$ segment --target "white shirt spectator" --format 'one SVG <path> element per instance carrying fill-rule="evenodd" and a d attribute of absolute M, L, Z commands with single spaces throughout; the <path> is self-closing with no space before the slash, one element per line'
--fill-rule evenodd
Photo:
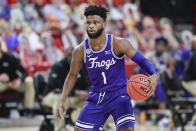
<path fill-rule="evenodd" d="M 138 6 L 135 4 L 129 3 L 125 3 L 122 8 L 123 14 L 124 12 L 124 17 L 126 18 L 130 18 L 137 22 L 141 21 L 140 20 L 140 16 L 138 10 Z"/>
<path fill-rule="evenodd" d="M 32 27 L 26 27 L 24 30 L 23 34 L 21 35 L 25 35 L 27 38 L 29 42 L 30 46 L 30 48 L 33 52 L 39 49 L 43 49 L 44 47 L 42 43 L 41 44 L 39 36 L 30 28 Z"/>
<path fill-rule="evenodd" d="M 67 50 L 71 48 L 75 48 L 78 44 L 77 40 L 73 33 L 69 30 L 68 30 L 66 31 L 65 31 L 62 37 L 63 42 L 65 50 L 66 49 Z"/>

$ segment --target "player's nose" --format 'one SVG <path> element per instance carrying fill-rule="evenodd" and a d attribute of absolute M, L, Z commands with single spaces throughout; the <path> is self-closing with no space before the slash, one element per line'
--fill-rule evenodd
<path fill-rule="evenodd" d="M 91 27 L 87 30 L 90 32 L 94 32 L 95 31 L 95 27 Z"/>
<path fill-rule="evenodd" d="M 92 28 L 95 28 L 95 24 L 91 23 L 89 26 L 90 30 Z"/>

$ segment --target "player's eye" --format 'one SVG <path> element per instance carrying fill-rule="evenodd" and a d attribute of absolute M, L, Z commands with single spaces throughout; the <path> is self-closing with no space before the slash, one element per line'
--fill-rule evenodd
<path fill-rule="evenodd" d="M 94 21 L 94 24 L 99 24 L 99 22 L 98 21 Z"/>

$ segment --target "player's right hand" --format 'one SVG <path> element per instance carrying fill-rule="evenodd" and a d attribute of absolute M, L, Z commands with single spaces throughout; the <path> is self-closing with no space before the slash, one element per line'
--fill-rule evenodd
<path fill-rule="evenodd" d="M 58 114 L 61 119 L 64 120 L 65 111 L 64 102 L 62 101 L 60 101 L 58 108 Z"/>

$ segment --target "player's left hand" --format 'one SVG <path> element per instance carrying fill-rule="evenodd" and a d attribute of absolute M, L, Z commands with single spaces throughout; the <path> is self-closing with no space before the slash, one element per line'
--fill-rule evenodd
<path fill-rule="evenodd" d="M 150 96 L 154 95 L 156 89 L 157 83 L 158 78 L 159 80 L 159 75 L 158 74 L 153 74 L 155 75 L 151 75 L 149 78 L 150 83 L 150 87 L 148 95 Z"/>

